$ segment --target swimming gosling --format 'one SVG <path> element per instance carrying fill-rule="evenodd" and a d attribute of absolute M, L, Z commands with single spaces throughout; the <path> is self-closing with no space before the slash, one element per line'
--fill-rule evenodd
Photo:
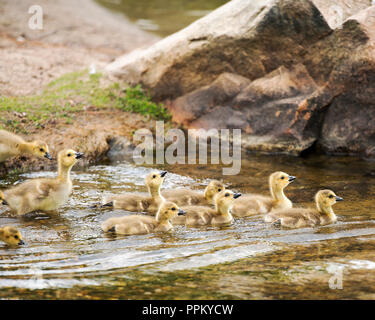
<path fill-rule="evenodd" d="M 0 240 L 6 243 L 11 246 L 23 245 L 25 244 L 23 240 L 22 241 L 22 236 L 19 230 L 13 227 L 9 226 L 5 226 L 0 228 Z"/>
<path fill-rule="evenodd" d="M 231 214 L 231 209 L 233 205 L 235 199 L 239 198 L 242 195 L 239 193 L 235 193 L 230 190 L 224 190 L 215 196 L 215 209 L 209 207 L 203 206 L 185 206 L 181 208 L 186 212 L 185 217 L 177 217 L 172 220 L 172 224 L 184 224 L 187 226 L 195 226 L 212 225 L 214 226 L 229 225 L 233 222 L 233 217 Z"/>
<path fill-rule="evenodd" d="M 32 142 L 27 142 L 19 136 L 10 132 L 4 130 L 0 130 L 0 163 L 5 161 L 10 158 L 16 156 L 26 154 L 32 155 L 40 157 L 44 157 L 52 161 L 48 146 L 45 142 L 37 140 Z"/>
<path fill-rule="evenodd" d="M 284 189 L 292 182 L 296 179 L 296 177 L 288 175 L 289 174 L 279 171 L 270 175 L 269 180 L 269 185 L 271 197 L 255 194 L 248 194 L 244 195 L 238 200 L 234 204 L 232 210 L 232 215 L 235 217 L 242 217 L 254 215 L 259 214 L 264 214 L 276 209 L 285 209 L 292 208 L 292 202 L 286 197 L 284 193 Z"/>
<path fill-rule="evenodd" d="M 49 212 L 55 210 L 67 201 L 72 191 L 72 182 L 70 178 L 70 173 L 71 169 L 76 163 L 78 159 L 82 158 L 83 154 L 70 149 L 66 149 L 59 152 L 58 157 L 58 177 L 54 178 L 47 178 L 33 179 L 25 182 L 10 189 L 4 191 L 0 193 L 0 200 L 2 204 L 7 205 L 18 215 L 23 215 L 37 210 Z"/>
<path fill-rule="evenodd" d="M 102 230 L 105 232 L 114 232 L 118 234 L 127 235 L 132 235 L 145 234 L 153 232 L 165 232 L 171 230 L 173 226 L 170 221 L 174 217 L 178 215 L 184 215 L 185 211 L 181 210 L 176 204 L 168 201 L 163 202 L 158 211 L 155 218 L 153 217 L 142 215 L 133 215 L 116 218 L 111 218 L 105 221 L 102 225 Z"/>
<path fill-rule="evenodd" d="M 207 186 L 203 192 L 184 188 L 172 190 L 166 190 L 162 192 L 162 196 L 167 200 L 175 203 L 180 206 L 191 205 L 215 206 L 214 198 L 214 196 L 226 188 L 222 182 L 216 180 L 212 180 Z"/>
<path fill-rule="evenodd" d="M 315 196 L 316 209 L 311 208 L 307 209 L 299 208 L 293 208 L 281 210 L 278 210 L 271 212 L 264 217 L 264 221 L 285 227 L 292 228 L 297 228 L 310 227 L 330 224 L 336 222 L 337 218 L 332 208 L 333 205 L 338 201 L 343 201 L 343 199 L 330 190 L 320 190 Z"/>
<path fill-rule="evenodd" d="M 102 206 L 106 206 L 113 207 L 116 209 L 121 209 L 133 212 L 147 212 L 152 214 L 156 214 L 158 210 L 161 203 L 165 201 L 164 197 L 161 195 L 160 190 L 162 184 L 167 173 L 167 171 L 159 172 L 152 172 L 146 177 L 145 181 L 149 194 L 150 195 L 145 195 L 133 193 L 125 193 L 117 195 L 112 195 L 105 198 Z"/>

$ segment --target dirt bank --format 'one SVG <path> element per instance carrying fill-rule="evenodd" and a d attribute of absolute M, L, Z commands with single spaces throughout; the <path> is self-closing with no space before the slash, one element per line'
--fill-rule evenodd
<path fill-rule="evenodd" d="M 38 5 L 43 9 L 43 30 L 31 30 L 28 26 L 28 22 L 32 14 L 28 13 L 30 6 L 34 5 L 36 1 L 28 0 L 19 1 L 7 0 L 1 0 L 0 13 L 0 95 L 27 95 L 39 92 L 48 83 L 66 73 L 87 68 L 93 63 L 99 69 L 119 55 L 130 51 L 136 48 L 148 46 L 158 40 L 156 36 L 146 33 L 127 21 L 126 17 L 115 14 L 101 7 L 92 0 L 56 0 L 52 1 L 44 0 L 38 1 Z"/>

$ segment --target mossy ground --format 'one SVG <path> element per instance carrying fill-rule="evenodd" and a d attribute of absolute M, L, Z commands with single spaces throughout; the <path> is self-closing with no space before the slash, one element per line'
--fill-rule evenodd
<path fill-rule="evenodd" d="M 95 74 L 89 75 L 87 69 L 82 71 L 70 73 L 63 76 L 52 82 L 45 88 L 41 94 L 31 96 L 9 97 L 0 97 L 0 128 L 24 134 L 28 134 L 29 129 L 42 129 L 46 123 L 54 119 L 63 121 L 67 124 L 73 123 L 75 114 L 84 110 L 89 107 L 102 108 L 114 108 L 129 112 L 134 112 L 139 113 L 151 119 L 159 120 L 170 121 L 171 116 L 167 110 L 160 104 L 155 104 L 143 89 L 139 86 L 131 88 L 119 83 L 114 83 L 107 86 L 103 86 L 103 75 L 99 73 Z"/>

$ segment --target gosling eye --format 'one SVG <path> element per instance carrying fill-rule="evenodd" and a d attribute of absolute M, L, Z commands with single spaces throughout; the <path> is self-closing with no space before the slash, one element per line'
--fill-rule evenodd
<path fill-rule="evenodd" d="M 153 175 L 152 178 L 156 178 L 156 175 Z"/>
<path fill-rule="evenodd" d="M 68 153 L 67 156 L 70 157 L 71 157 L 71 153 Z"/>
<path fill-rule="evenodd" d="M 328 197 L 332 199 L 334 196 L 332 195 L 328 195 L 330 196 Z"/>
<path fill-rule="evenodd" d="M 285 176 L 282 176 L 280 179 L 284 180 L 285 178 Z"/>
<path fill-rule="evenodd" d="M 15 235 L 14 238 L 17 239 L 19 238 L 18 235 Z"/>
<path fill-rule="evenodd" d="M 170 210 L 175 211 L 177 209 L 174 207 Z"/>
<path fill-rule="evenodd" d="M 221 192 L 223 190 L 220 188 L 219 187 L 218 192 Z"/>
<path fill-rule="evenodd" d="M 44 149 L 42 148 L 39 149 L 41 150 L 39 151 L 44 152 Z"/>
<path fill-rule="evenodd" d="M 225 197 L 229 197 L 230 195 L 231 194 L 227 193 L 226 192 Z"/>

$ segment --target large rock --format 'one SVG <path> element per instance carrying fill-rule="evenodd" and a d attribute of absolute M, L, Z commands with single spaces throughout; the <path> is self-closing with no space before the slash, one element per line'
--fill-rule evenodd
<path fill-rule="evenodd" d="M 261 1 L 247 0 L 233 0 L 187 28 L 163 40 L 146 50 L 123 57 L 108 67 L 110 72 L 133 83 L 139 83 L 148 88 L 156 100 L 166 100 L 174 120 L 188 128 L 241 128 L 244 134 L 242 142 L 244 147 L 250 150 L 298 154 L 312 147 L 327 153 L 358 154 L 375 158 L 374 136 L 375 102 L 375 57 L 374 52 L 375 26 L 375 6 L 368 7 L 370 1 L 270 0 Z"/>
<path fill-rule="evenodd" d="M 282 65 L 290 66 L 294 64 L 303 53 L 305 48 L 331 32 L 330 28 L 317 8 L 308 0 L 295 1 L 291 0 L 233 0 L 205 17 L 195 22 L 188 27 L 160 41 L 146 50 L 135 51 L 118 59 L 107 67 L 107 71 L 132 83 L 140 83 L 149 89 L 153 97 L 158 100 L 176 98 L 203 86 L 208 85 L 224 72 L 235 73 L 252 80 L 263 76 Z"/>

